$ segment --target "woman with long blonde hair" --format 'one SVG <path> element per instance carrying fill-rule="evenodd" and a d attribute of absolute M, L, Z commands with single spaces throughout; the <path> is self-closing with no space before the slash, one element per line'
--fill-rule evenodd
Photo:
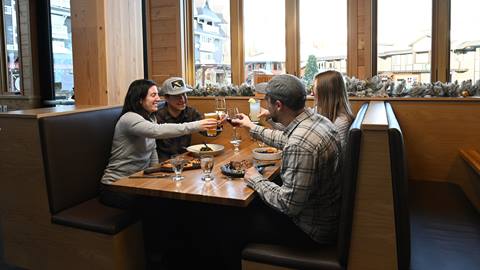
<path fill-rule="evenodd" d="M 336 71 L 331 70 L 316 74 L 314 78 L 313 93 L 315 101 L 315 108 L 317 112 L 330 120 L 336 126 L 341 138 L 342 146 L 345 144 L 348 130 L 354 118 L 350 104 L 348 100 L 345 83 L 342 74 Z"/>

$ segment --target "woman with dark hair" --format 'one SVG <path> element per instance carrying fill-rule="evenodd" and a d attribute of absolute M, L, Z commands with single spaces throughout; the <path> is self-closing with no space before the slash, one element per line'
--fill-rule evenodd
<path fill-rule="evenodd" d="M 150 80 L 140 79 L 131 83 L 127 92 L 121 114 L 116 124 L 114 134 L 109 162 L 104 172 L 101 182 L 108 185 L 120 178 L 126 177 L 134 173 L 144 169 L 158 162 L 155 139 L 170 138 L 193 133 L 211 128 L 216 128 L 217 124 L 216 119 L 205 119 L 197 121 L 179 124 L 158 124 L 154 114 L 158 109 L 158 104 L 160 100 L 156 83 Z M 122 208 L 131 207 L 131 198 L 126 196 L 123 198 L 111 198 L 118 197 L 120 193 L 115 193 L 104 190 L 101 197 L 104 203 Z"/>

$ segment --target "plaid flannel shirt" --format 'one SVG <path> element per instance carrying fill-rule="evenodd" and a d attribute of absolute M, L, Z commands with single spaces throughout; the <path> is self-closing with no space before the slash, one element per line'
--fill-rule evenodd
<path fill-rule="evenodd" d="M 251 179 L 246 179 L 248 185 L 257 191 L 264 202 L 273 208 L 287 215 L 305 232 L 315 241 L 321 243 L 330 243 L 336 239 L 338 223 L 340 188 L 339 176 L 341 167 L 341 145 L 340 138 L 333 124 L 326 118 L 309 110 L 305 110 L 288 125 L 284 131 L 272 130 L 257 126 L 250 131 L 254 138 L 260 138 L 269 145 L 282 149 L 283 153 L 280 177 L 283 183 L 281 186 L 269 181 L 259 174 Z"/>

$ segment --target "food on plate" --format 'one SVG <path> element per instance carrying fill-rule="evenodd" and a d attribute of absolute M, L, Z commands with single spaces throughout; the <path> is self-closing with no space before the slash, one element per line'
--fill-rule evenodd
<path fill-rule="evenodd" d="M 207 146 L 203 146 L 205 147 L 200 148 L 199 152 L 200 150 L 200 152 L 213 151 L 213 149 Z"/>
<path fill-rule="evenodd" d="M 239 161 L 231 161 L 228 163 L 228 167 L 232 170 L 237 171 L 244 171 L 253 165 L 252 161 L 250 160 L 243 160 Z"/>
<path fill-rule="evenodd" d="M 254 151 L 258 153 L 269 154 L 277 153 L 278 151 L 278 149 L 271 147 L 267 147 L 263 148 L 258 148 L 254 150 Z"/>
<path fill-rule="evenodd" d="M 185 160 L 185 162 L 184 169 L 193 168 L 200 168 L 200 159 L 196 158 L 195 159 Z M 168 161 L 163 162 L 161 166 L 162 168 L 173 169 L 173 165 L 171 164 L 170 160 L 166 160 Z"/>

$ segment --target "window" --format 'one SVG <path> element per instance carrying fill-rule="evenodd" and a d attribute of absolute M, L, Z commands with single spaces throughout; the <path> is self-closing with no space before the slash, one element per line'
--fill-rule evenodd
<path fill-rule="evenodd" d="M 72 36 L 71 25 L 70 4 L 70 0 L 50 0 L 51 28 L 51 36 L 53 60 L 54 80 L 55 99 L 69 99 L 73 96 L 74 86 L 72 52 Z"/>
<path fill-rule="evenodd" d="M 194 0 L 194 15 L 193 22 L 194 34 L 194 53 L 195 77 L 196 85 L 204 86 L 209 85 L 221 86 L 231 84 L 231 64 L 230 41 L 230 0 Z"/>
<path fill-rule="evenodd" d="M 427 62 L 423 56 L 423 65 L 414 65 L 413 60 L 414 55 L 425 55 L 429 56 L 431 51 L 432 25 L 432 0 L 408 0 L 400 1 L 378 0 L 377 25 L 378 30 L 377 37 L 377 49 L 378 53 L 377 58 L 377 69 L 380 76 L 388 77 L 396 81 L 404 79 L 408 82 L 430 82 L 430 57 Z M 402 18 L 406 15 L 408 19 Z"/>
<path fill-rule="evenodd" d="M 300 62 L 301 74 L 307 84 L 311 83 L 316 72 L 321 72 L 330 69 L 334 69 L 346 75 L 346 65 L 342 66 L 340 61 L 346 61 L 347 53 L 347 0 L 334 1 L 300 0 Z M 327 69 L 326 65 L 321 65 L 318 71 L 313 67 L 326 60 L 329 64 Z M 308 62 L 309 56 L 311 61 Z"/>
<path fill-rule="evenodd" d="M 451 0 L 451 10 L 450 51 L 450 69 L 451 81 L 460 81 L 472 80 L 474 84 L 480 78 L 480 29 L 478 26 L 477 14 L 480 7 L 480 2 L 477 0 Z"/>
<path fill-rule="evenodd" d="M 3 61 L 1 70 L 2 72 L 2 90 L 3 94 L 10 94 L 19 95 L 23 93 L 22 88 L 22 72 L 20 48 L 19 25 L 19 21 L 18 0 L 2 0 L 3 8 L 2 18 L 3 22 L 3 27 L 2 31 L 3 37 L 3 43 L 1 47 L 3 50 Z"/>
<path fill-rule="evenodd" d="M 284 0 L 244 0 L 243 12 L 244 16 L 244 31 L 245 65 L 245 75 L 247 83 L 252 83 L 255 74 L 285 74 L 285 4 Z"/>

